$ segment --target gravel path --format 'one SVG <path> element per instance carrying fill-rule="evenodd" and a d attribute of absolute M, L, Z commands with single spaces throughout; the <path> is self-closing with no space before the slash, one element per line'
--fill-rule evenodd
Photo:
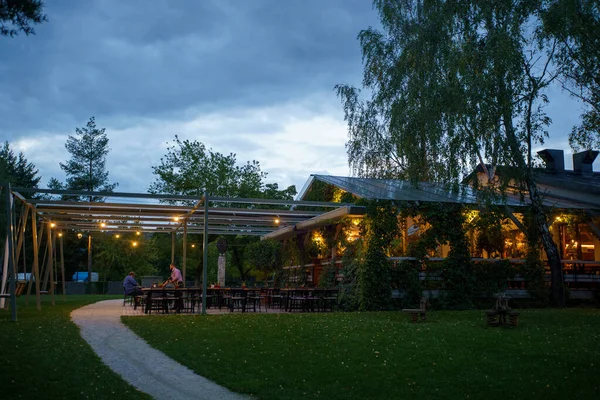
<path fill-rule="evenodd" d="M 123 312 L 122 300 L 106 300 L 74 310 L 71 314 L 71 318 L 80 328 L 82 337 L 90 344 L 92 348 L 101 358 L 106 365 L 139 390 L 147 393 L 157 399 L 188 399 L 193 400 L 210 399 L 215 400 L 220 399 L 229 400 L 249 398 L 232 392 L 197 374 L 151 347 L 142 339 L 121 323 L 120 318 Z"/>

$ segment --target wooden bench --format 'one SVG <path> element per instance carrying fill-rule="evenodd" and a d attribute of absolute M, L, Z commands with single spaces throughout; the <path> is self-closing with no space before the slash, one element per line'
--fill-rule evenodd
<path fill-rule="evenodd" d="M 487 323 L 488 326 L 497 326 L 504 325 L 508 324 L 515 327 L 518 326 L 518 318 L 520 314 L 519 312 L 511 309 L 508 305 L 508 298 L 502 294 L 497 296 L 495 305 L 493 309 L 487 310 L 486 309 Z M 508 321 L 505 320 L 508 316 Z"/>
<path fill-rule="evenodd" d="M 416 309 L 402 309 L 402 312 L 410 313 L 409 314 L 412 322 L 416 322 L 420 320 L 425 322 L 426 318 L 426 307 L 428 299 L 426 297 L 422 297 L 420 303 L 420 308 Z"/>
<path fill-rule="evenodd" d="M 26 287 L 27 287 L 27 281 L 19 281 L 16 283 L 15 290 L 15 296 L 18 297 L 24 292 Z M 0 298 L 10 298 L 11 294 L 10 293 L 6 293 L 4 294 L 0 294 Z"/>

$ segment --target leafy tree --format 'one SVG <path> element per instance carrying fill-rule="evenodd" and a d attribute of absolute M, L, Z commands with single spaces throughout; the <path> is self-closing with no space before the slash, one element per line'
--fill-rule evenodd
<path fill-rule="evenodd" d="M 24 32 L 26 35 L 35 34 L 32 24 L 39 24 L 48 20 L 43 11 L 44 4 L 42 0 L 0 0 L 0 36 L 8 36 L 13 37 L 18 35 L 19 31 Z"/>
<path fill-rule="evenodd" d="M 241 166 L 237 164 L 236 155 L 232 153 L 226 156 L 207 148 L 204 144 L 197 141 L 182 140 L 176 135 L 172 145 L 168 147 L 168 153 L 161 159 L 159 164 L 152 167 L 156 179 L 149 187 L 149 193 L 165 193 L 202 196 L 205 191 L 211 196 L 251 198 L 293 199 L 297 191 L 294 185 L 280 191 L 277 183 L 263 184 L 267 174 L 261 170 L 260 165 L 258 161 L 247 162 Z M 230 263 L 237 271 L 241 280 L 245 282 L 253 267 L 245 261 L 245 249 L 248 244 L 254 242 L 256 238 L 240 236 L 231 236 L 227 238 L 229 245 Z M 197 275 L 202 277 L 201 264 L 199 261 Z M 210 243 L 215 240 L 216 236 L 207 238 Z M 282 207 L 274 205 L 268 208 Z"/>
<path fill-rule="evenodd" d="M 79 190 L 112 192 L 118 183 L 109 183 L 108 176 L 105 165 L 106 156 L 110 150 L 108 146 L 109 140 L 105 132 L 105 128 L 96 128 L 95 117 L 91 117 L 86 126 L 82 128 L 76 128 L 76 136 L 69 136 L 65 146 L 71 155 L 71 159 L 64 163 L 60 163 L 60 167 L 66 173 L 67 179 L 64 185 L 60 183 L 57 179 L 52 178 L 48 184 L 49 188 L 58 189 L 65 188 Z M 103 197 L 96 197 L 90 196 L 88 201 L 102 201 Z"/>
<path fill-rule="evenodd" d="M 253 266 L 256 271 L 259 271 L 265 281 L 279 268 L 282 266 L 282 246 L 281 242 L 273 239 L 267 239 L 251 243 L 246 250 L 246 259 L 247 263 Z"/>
<path fill-rule="evenodd" d="M 38 169 L 36 169 L 35 165 L 27 160 L 21 151 L 17 156 L 12 149 L 8 141 L 6 141 L 0 148 L 0 181 L 9 181 L 13 186 L 37 188 L 41 177 L 38 176 Z M 27 197 L 31 195 L 27 193 L 22 194 Z"/>
<path fill-rule="evenodd" d="M 146 240 L 143 235 L 138 236 L 132 233 L 127 233 L 118 235 L 107 233 L 103 234 L 96 234 L 94 237 L 94 253 L 95 269 L 101 273 L 100 280 L 109 280 L 118 281 L 124 278 L 130 271 L 134 271 L 138 276 L 151 275 L 156 273 L 155 263 L 156 259 L 156 252 L 153 240 Z M 132 246 L 135 241 L 136 245 Z"/>
<path fill-rule="evenodd" d="M 555 59 L 561 77 L 560 81 L 563 88 L 576 98 L 584 103 L 584 112 L 581 117 L 581 124 L 573 128 L 569 138 L 571 146 L 576 150 L 581 149 L 597 148 L 600 144 L 600 74 L 598 74 L 598 65 L 600 65 L 600 3 L 596 0 L 553 0 L 548 2 L 542 13 L 543 25 L 543 33 L 548 40 L 555 41 L 557 50 Z"/>
<path fill-rule="evenodd" d="M 336 87 L 343 104 L 349 131 L 348 153 L 350 165 L 361 176 L 404 178 L 413 181 L 437 181 L 455 185 L 478 164 L 491 164 L 493 168 L 487 168 L 490 188 L 505 190 L 509 182 L 516 182 L 519 190 L 530 199 L 535 223 L 552 270 L 553 299 L 556 305 L 565 305 L 564 284 L 558 250 L 549 232 L 546 213 L 532 170 L 532 145 L 543 142 L 547 136 L 546 127 L 550 121 L 541 108 L 547 99 L 543 91 L 555 77 L 548 73 L 553 51 L 544 58 L 534 29 L 542 1 L 530 0 L 449 2 L 441 0 L 375 0 L 374 5 L 380 15 L 383 32 L 370 28 L 359 33 L 364 63 L 364 86 L 370 95 L 370 100 L 363 100 L 360 90 L 344 84 Z M 495 172 L 498 165 L 510 166 L 500 177 Z"/>
<path fill-rule="evenodd" d="M 168 153 L 160 160 L 160 164 L 152 167 L 157 179 L 150 185 L 149 192 L 154 193 L 166 193 L 201 196 L 206 191 L 211 196 L 238 197 L 257 197 L 262 188 L 262 180 L 266 177 L 266 173 L 262 172 L 257 161 L 248 162 L 242 166 L 236 165 L 236 157 L 233 153 L 226 156 L 206 148 L 204 144 L 196 141 L 181 140 L 176 136 L 173 145 L 168 148 Z"/>

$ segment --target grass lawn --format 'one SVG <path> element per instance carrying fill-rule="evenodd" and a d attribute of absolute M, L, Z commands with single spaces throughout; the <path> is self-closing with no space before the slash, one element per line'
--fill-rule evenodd
<path fill-rule="evenodd" d="M 17 314 L 18 320 L 12 323 L 10 310 L 0 310 L 0 399 L 129 399 L 150 399 L 150 397 L 138 391 L 123 380 L 102 363 L 100 359 L 80 336 L 78 327 L 70 321 L 70 311 L 84 305 L 111 298 L 116 296 L 70 295 L 64 301 L 62 296 L 56 296 L 56 306 L 51 306 L 49 296 L 43 296 L 42 311 L 36 311 L 35 297 L 30 297 L 29 305 L 25 305 L 25 296 L 18 297 Z"/>
<path fill-rule="evenodd" d="M 202 375 L 237 392 L 250 393 L 261 399 L 411 399 L 563 399 L 573 397 L 580 399 L 598 399 L 600 395 L 600 309 L 567 309 L 563 310 L 522 310 L 518 328 L 485 327 L 483 311 L 448 312 L 430 312 L 426 323 L 410 323 L 408 315 L 397 312 L 304 314 L 243 314 L 212 316 L 173 316 L 123 317 L 124 322 L 153 346 Z"/>

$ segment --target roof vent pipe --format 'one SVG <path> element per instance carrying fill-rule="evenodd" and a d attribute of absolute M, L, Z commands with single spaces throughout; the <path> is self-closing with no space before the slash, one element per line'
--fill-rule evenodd
<path fill-rule="evenodd" d="M 593 169 L 592 165 L 600 151 L 590 150 L 585 151 L 573 154 L 573 168 L 574 172 L 579 173 L 585 177 L 591 177 L 593 174 Z"/>
<path fill-rule="evenodd" d="M 560 173 L 564 173 L 564 154 L 563 150 L 549 149 L 538 151 L 538 155 L 542 158 L 546 165 L 546 169 L 553 172 Z"/>

